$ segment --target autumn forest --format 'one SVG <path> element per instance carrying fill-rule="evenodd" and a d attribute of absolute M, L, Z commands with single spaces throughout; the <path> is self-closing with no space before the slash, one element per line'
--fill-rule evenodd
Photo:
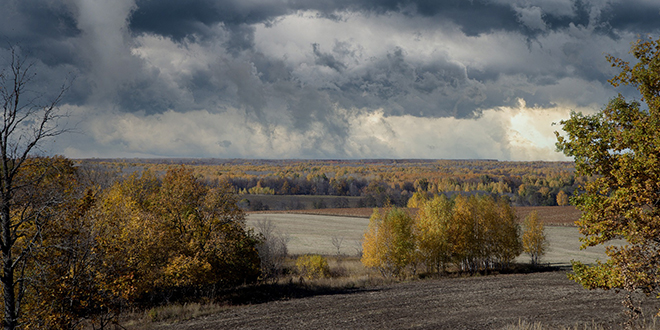
<path fill-rule="evenodd" d="M 310 208 L 405 206 L 414 192 L 423 191 L 429 195 L 438 194 L 452 195 L 491 194 L 506 197 L 516 206 L 545 206 L 568 205 L 570 197 L 587 178 L 575 174 L 573 162 L 518 162 L 487 160 L 264 160 L 176 159 L 155 160 L 151 159 L 88 159 L 79 161 L 80 167 L 102 167 L 107 171 L 119 174 L 148 169 L 155 173 L 163 173 L 172 166 L 185 165 L 206 182 L 221 181 L 229 183 L 242 200 L 244 210 L 281 210 Z M 295 196 L 339 196 L 348 198 L 319 199 L 309 205 L 298 201 Z M 267 199 L 256 197 L 260 195 L 283 195 L 289 197 Z"/>

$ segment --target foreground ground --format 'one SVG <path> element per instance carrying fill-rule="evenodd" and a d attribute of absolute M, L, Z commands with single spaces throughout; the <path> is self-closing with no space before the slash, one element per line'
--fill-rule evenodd
<path fill-rule="evenodd" d="M 306 294 L 290 294 L 296 299 L 286 299 L 287 293 L 272 299 L 253 299 L 253 304 L 229 307 L 216 314 L 162 327 L 166 329 L 446 329 L 500 329 L 524 321 L 530 323 L 540 322 L 549 329 L 586 325 L 601 324 L 607 329 L 620 329 L 625 319 L 620 302 L 623 296 L 614 292 L 590 291 L 567 279 L 565 269 L 560 271 L 499 275 L 430 279 L 352 290 L 318 291 L 311 290 Z M 253 226 L 261 220 L 268 219 L 275 223 L 279 231 L 290 236 L 289 248 L 291 253 L 319 253 L 331 255 L 337 252 L 330 242 L 333 236 L 345 238 L 341 251 L 345 255 L 354 255 L 369 219 L 348 213 L 338 217 L 336 213 L 320 215 L 282 213 L 276 214 L 249 214 L 248 225 Z M 550 251 L 543 262 L 567 266 L 572 258 L 588 262 L 605 257 L 603 247 L 580 252 L 577 228 L 563 225 L 575 220 L 574 209 L 564 208 L 545 209 L 542 218 L 552 226 L 545 227 L 550 243 Z M 659 304 L 657 300 L 648 300 L 644 305 L 649 316 Z M 347 209 L 343 212 L 359 211 Z M 547 221 L 554 216 L 554 221 Z"/>
<path fill-rule="evenodd" d="M 624 319 L 620 302 L 622 296 L 613 292 L 587 291 L 567 279 L 565 270 L 541 273 L 449 278 L 407 282 L 362 290 L 338 292 L 304 298 L 271 302 L 246 306 L 231 307 L 217 314 L 163 327 L 166 329 L 185 329 L 189 330 L 206 329 L 499 329 L 522 321 L 539 322 L 550 328 L 559 328 L 563 326 L 590 325 L 594 322 L 604 325 L 604 329 L 619 329 Z M 650 301 L 644 305 L 650 310 L 657 302 Z"/>

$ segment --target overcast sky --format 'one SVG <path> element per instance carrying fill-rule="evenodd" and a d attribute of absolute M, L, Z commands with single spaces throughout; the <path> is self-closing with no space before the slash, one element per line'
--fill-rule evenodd
<path fill-rule="evenodd" d="M 560 128 L 551 124 L 569 116 L 570 110 L 592 113 L 602 108 L 618 92 L 634 99 L 634 90 L 611 87 L 606 81 L 617 72 L 604 60 L 607 53 L 630 60 L 630 44 L 640 36 L 660 36 L 660 0 L 189 0 L 0 0 L 0 59 L 6 64 L 9 44 L 17 46 L 22 56 L 33 58 L 38 79 L 34 89 L 49 95 L 66 81 L 73 81 L 60 109 L 70 114 L 68 122 L 75 130 L 42 147 L 44 152 L 76 158 L 100 157 L 321 158 L 415 158 L 529 160 L 560 160 L 566 158 L 554 151 L 554 131 Z"/>

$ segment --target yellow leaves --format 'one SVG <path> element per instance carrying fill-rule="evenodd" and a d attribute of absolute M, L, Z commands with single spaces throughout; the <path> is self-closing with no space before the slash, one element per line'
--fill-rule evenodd
<path fill-rule="evenodd" d="M 162 295 L 169 290 L 185 290 L 192 287 L 205 288 L 251 282 L 258 278 L 259 260 L 255 247 L 258 241 L 252 233 L 244 230 L 244 215 L 236 205 L 236 198 L 226 185 L 209 187 L 185 169 L 181 168 L 167 173 L 163 180 L 148 172 L 133 175 L 103 191 L 94 193 L 90 189 L 77 201 L 69 203 L 65 217 L 47 228 L 48 243 L 56 247 L 35 256 L 49 268 L 40 269 L 38 282 L 33 283 L 39 290 L 41 300 L 32 298 L 27 305 L 39 316 L 56 315 L 44 328 L 65 328 L 83 318 L 92 319 L 98 316 L 106 317 L 121 308 Z M 34 321 L 46 322 L 43 316 Z"/>
<path fill-rule="evenodd" d="M 569 198 L 567 194 L 562 190 L 563 191 L 559 191 L 556 197 L 557 204 L 560 206 L 565 206 L 569 205 Z"/>
<path fill-rule="evenodd" d="M 545 253 L 548 247 L 548 242 L 547 242 L 544 230 L 544 224 L 538 219 L 538 215 L 536 211 L 533 211 L 525 217 L 523 224 L 523 228 L 522 243 L 524 252 L 530 255 L 532 264 L 538 264 L 540 259 Z"/>
<path fill-rule="evenodd" d="M 624 280 L 619 268 L 611 262 L 603 263 L 601 261 L 597 261 L 596 265 L 585 265 L 579 262 L 571 261 L 573 272 L 572 274 L 568 273 L 568 278 L 580 284 L 587 289 L 603 289 L 607 290 L 617 288 L 623 288 Z"/>
<path fill-rule="evenodd" d="M 428 199 L 428 194 L 424 191 L 418 191 L 420 190 L 416 191 L 408 201 L 407 206 L 409 208 L 418 208 L 422 206 Z"/>
<path fill-rule="evenodd" d="M 301 276 L 309 280 L 320 278 L 329 277 L 330 275 L 330 269 L 327 260 L 323 256 L 317 255 L 304 255 L 297 258 L 296 263 L 296 267 Z"/>
<path fill-rule="evenodd" d="M 386 209 L 382 211 L 375 209 L 371 217 L 368 231 L 364 234 L 362 262 L 366 267 L 376 268 L 385 276 L 403 276 L 404 268 L 410 265 L 414 262 L 415 252 L 415 238 L 413 232 L 413 225 L 414 221 L 410 214 L 402 209 L 394 207 Z"/>
<path fill-rule="evenodd" d="M 178 255 L 168 262 L 168 263 L 163 270 L 164 281 L 165 285 L 174 287 L 189 286 L 201 283 L 208 282 L 212 276 L 213 268 L 209 262 L 196 255 L 191 257 L 182 255 Z"/>
<path fill-rule="evenodd" d="M 364 237 L 362 262 L 365 266 L 379 269 L 386 276 L 401 276 L 403 271 L 408 267 L 414 270 L 420 262 L 425 265 L 428 271 L 442 271 L 451 263 L 460 269 L 472 272 L 495 267 L 505 267 L 522 252 L 515 212 L 506 201 L 496 201 L 489 197 L 465 197 L 458 195 L 453 200 L 437 195 L 431 199 L 422 201 L 414 218 L 402 209 L 374 210 L 370 222 L 369 228 Z"/>
<path fill-rule="evenodd" d="M 417 215 L 415 226 L 418 247 L 421 260 L 426 263 L 427 267 L 437 271 L 444 269 L 446 265 L 450 260 L 452 251 L 450 234 L 452 223 L 452 209 L 453 203 L 443 196 L 436 196 L 432 199 L 423 203 L 419 208 Z"/>
<path fill-rule="evenodd" d="M 369 228 L 364 237 L 362 262 L 365 266 L 379 269 L 386 276 L 402 276 L 405 269 L 409 267 L 413 269 L 421 262 L 430 271 L 440 271 L 452 263 L 460 269 L 472 272 L 483 269 L 506 266 L 521 253 L 521 246 L 518 227 L 515 221 L 515 214 L 509 204 L 503 201 L 496 201 L 489 197 L 465 197 L 458 195 L 452 201 L 443 196 L 436 196 L 432 199 L 424 201 L 419 206 L 415 219 L 403 210 L 394 208 L 381 211 L 375 209 L 370 220 Z"/>

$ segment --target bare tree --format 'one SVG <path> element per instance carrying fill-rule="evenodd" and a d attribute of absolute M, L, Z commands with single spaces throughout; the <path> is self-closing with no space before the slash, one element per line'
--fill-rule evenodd
<path fill-rule="evenodd" d="M 354 241 L 354 248 L 356 252 L 356 257 L 361 258 L 362 258 L 363 252 L 362 240 L 357 240 L 359 241 Z"/>
<path fill-rule="evenodd" d="M 0 278 L 3 288 L 4 312 L 4 330 L 18 328 L 21 311 L 21 302 L 25 289 L 25 280 L 23 272 L 30 253 L 39 243 L 42 230 L 48 220 L 49 206 L 57 200 L 58 196 L 49 196 L 44 200 L 35 201 L 24 197 L 33 195 L 41 180 L 45 177 L 48 166 L 34 167 L 30 159 L 44 140 L 61 134 L 65 131 L 57 126 L 58 120 L 63 117 L 60 113 L 58 106 L 68 86 L 63 85 L 57 94 L 44 101 L 44 93 L 36 93 L 29 87 L 35 82 L 34 64 L 18 54 L 16 47 L 11 47 L 8 66 L 0 74 L 0 100 L 3 112 L 0 124 L 0 248 L 2 260 L 2 272 Z M 39 205 L 29 205 L 38 201 Z M 24 172 L 30 173 L 27 177 Z"/>
<path fill-rule="evenodd" d="M 331 239 L 331 243 L 336 250 L 336 255 L 338 258 L 341 257 L 341 247 L 343 243 L 344 239 L 344 236 L 341 236 L 341 237 L 335 234 L 336 235 L 333 235 Z"/>
<path fill-rule="evenodd" d="M 284 266 L 285 259 L 288 254 L 287 244 L 291 238 L 287 235 L 277 232 L 275 224 L 269 219 L 258 220 L 254 228 L 262 235 L 262 242 L 257 247 L 261 261 L 262 279 L 267 280 L 276 279 L 280 274 Z"/>

